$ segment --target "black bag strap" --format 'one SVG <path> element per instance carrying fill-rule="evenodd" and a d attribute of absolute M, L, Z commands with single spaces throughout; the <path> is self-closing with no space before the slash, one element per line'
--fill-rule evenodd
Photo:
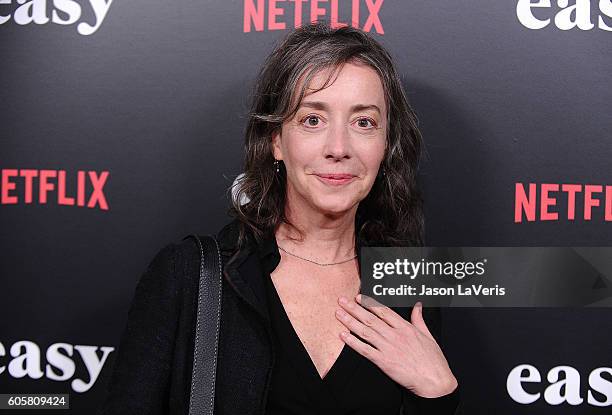
<path fill-rule="evenodd" d="M 221 257 L 218 243 L 214 236 L 208 235 L 201 238 L 194 233 L 184 238 L 194 237 L 200 249 L 200 268 L 197 315 L 192 376 L 189 409 L 189 415 L 213 415 L 214 409 L 215 385 L 220 324 L 222 289 L 222 280 Z"/>

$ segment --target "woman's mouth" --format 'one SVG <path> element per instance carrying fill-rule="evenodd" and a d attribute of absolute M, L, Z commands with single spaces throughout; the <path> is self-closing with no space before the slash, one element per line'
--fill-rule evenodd
<path fill-rule="evenodd" d="M 351 182 L 356 176 L 349 174 L 314 174 L 318 179 L 325 184 L 333 186 L 339 186 L 344 185 Z"/>

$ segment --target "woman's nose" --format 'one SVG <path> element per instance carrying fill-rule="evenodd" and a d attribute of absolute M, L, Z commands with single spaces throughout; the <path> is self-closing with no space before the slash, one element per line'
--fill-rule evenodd
<path fill-rule="evenodd" d="M 339 124 L 329 129 L 329 134 L 326 139 L 325 154 L 325 158 L 332 157 L 336 159 L 346 158 L 350 158 L 351 154 L 351 150 L 350 145 L 351 145 L 349 127 L 344 124 Z"/>

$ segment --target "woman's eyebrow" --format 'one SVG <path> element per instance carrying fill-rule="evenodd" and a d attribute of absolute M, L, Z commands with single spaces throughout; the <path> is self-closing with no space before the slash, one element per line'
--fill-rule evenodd
<path fill-rule="evenodd" d="M 306 107 L 321 110 L 328 110 L 329 108 L 327 104 L 323 102 L 319 101 L 303 101 L 299 107 Z M 381 114 L 380 108 L 376 105 L 372 104 L 355 104 L 350 108 L 351 112 L 356 112 L 365 110 L 369 110 L 371 109 L 376 111 Z"/>

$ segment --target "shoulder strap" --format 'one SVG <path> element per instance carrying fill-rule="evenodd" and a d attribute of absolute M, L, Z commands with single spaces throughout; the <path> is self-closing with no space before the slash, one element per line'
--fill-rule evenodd
<path fill-rule="evenodd" d="M 189 415 L 212 415 L 214 411 L 214 397 L 221 309 L 222 288 L 222 274 L 220 250 L 216 239 L 210 235 L 205 236 L 201 239 L 195 233 L 183 238 L 194 237 L 200 249 L 200 268 L 197 315 L 191 388 L 189 410 Z"/>

